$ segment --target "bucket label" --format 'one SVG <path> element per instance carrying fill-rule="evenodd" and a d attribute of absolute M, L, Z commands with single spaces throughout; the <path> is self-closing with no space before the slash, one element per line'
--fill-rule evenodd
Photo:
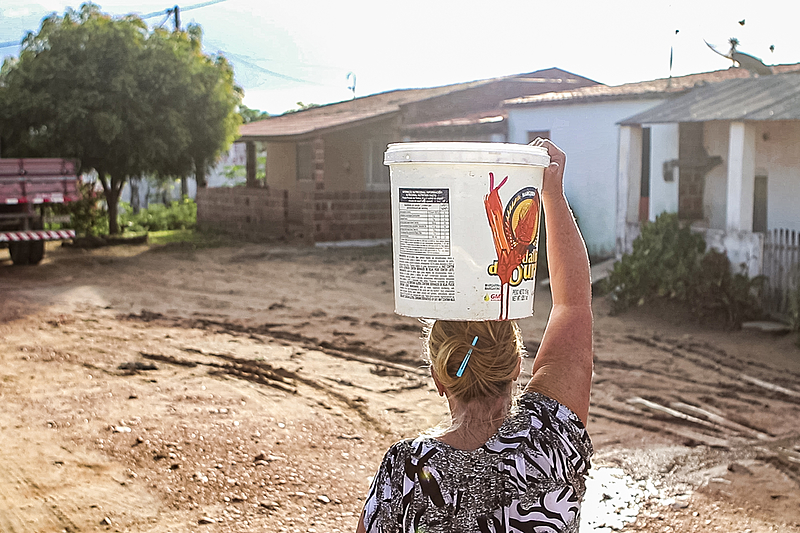
<path fill-rule="evenodd" d="M 537 187 L 524 187 L 512 195 L 504 209 L 501 202 L 499 191 L 508 180 L 507 176 L 496 186 L 494 174 L 489 172 L 489 192 L 484 198 L 484 205 L 492 235 L 497 259 L 487 266 L 487 273 L 500 279 L 500 293 L 485 296 L 486 301 L 499 300 L 499 320 L 508 319 L 510 301 L 528 301 L 530 290 L 523 288 L 514 288 L 524 281 L 534 280 L 538 253 L 537 246 L 540 201 Z"/>
<path fill-rule="evenodd" d="M 399 188 L 399 213 L 400 253 L 405 254 L 450 256 L 450 200 L 449 189 L 445 188 L 428 189 L 414 188 Z"/>
<path fill-rule="evenodd" d="M 451 246 L 450 223 L 450 192 L 448 188 L 399 188 L 399 227 L 400 243 L 398 261 L 398 281 L 399 295 L 404 298 L 426 301 L 455 301 L 455 261 L 450 255 Z"/>
<path fill-rule="evenodd" d="M 400 297 L 422 301 L 455 301 L 455 263 L 453 257 L 420 256 L 401 254 L 398 256 L 399 288 Z"/>

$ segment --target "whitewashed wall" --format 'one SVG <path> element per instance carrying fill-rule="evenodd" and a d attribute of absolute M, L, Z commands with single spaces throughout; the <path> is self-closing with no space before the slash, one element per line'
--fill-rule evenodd
<path fill-rule="evenodd" d="M 679 124 L 654 124 L 643 126 L 651 128 L 651 154 L 650 177 L 649 220 L 654 221 L 658 215 L 665 212 L 674 213 L 678 211 L 678 191 L 679 177 L 678 172 L 674 172 L 673 181 L 666 181 L 664 177 L 663 164 L 668 161 L 677 160 L 679 155 Z"/>
<path fill-rule="evenodd" d="M 761 122 L 756 125 L 756 175 L 767 175 L 767 229 L 786 228 L 800 231 L 800 121 L 776 121 L 774 122 Z"/>
<path fill-rule="evenodd" d="M 508 108 L 509 142 L 526 144 L 529 131 L 550 131 L 552 140 L 567 153 L 567 162 L 565 181 L 565 192 L 577 217 L 590 253 L 595 257 L 609 257 L 614 255 L 616 236 L 617 184 L 617 172 L 619 121 L 657 105 L 661 100 L 638 100 L 531 106 L 512 106 Z"/>
<path fill-rule="evenodd" d="M 760 122 L 755 125 L 755 175 L 767 175 L 767 229 L 785 228 L 800 231 L 800 122 L 776 121 L 774 122 Z M 730 122 L 707 122 L 704 129 L 705 145 L 709 155 L 722 157 L 723 163 L 707 173 L 704 194 L 704 209 L 709 229 L 725 229 L 727 208 L 727 169 Z"/>

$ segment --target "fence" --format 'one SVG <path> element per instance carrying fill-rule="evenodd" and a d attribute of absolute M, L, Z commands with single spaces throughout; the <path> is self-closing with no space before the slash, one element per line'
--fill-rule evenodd
<path fill-rule="evenodd" d="M 318 242 L 369 239 L 386 239 L 391 237 L 391 211 L 390 196 L 388 192 L 359 191 L 317 191 L 306 194 L 303 199 L 303 225 L 289 223 L 288 191 L 241 187 L 199 189 L 197 193 L 198 227 L 219 230 L 248 240 L 268 240 L 281 237 L 290 238 L 300 237 L 309 242 Z"/>
<path fill-rule="evenodd" d="M 344 191 L 318 191 L 312 193 L 308 193 L 304 201 L 304 225 L 316 242 L 369 239 L 385 239 L 391 237 L 391 205 L 389 192 L 363 191 L 358 192 Z"/>
<path fill-rule="evenodd" d="M 202 229 L 213 229 L 231 234 L 241 238 L 256 240 L 265 240 L 286 235 L 287 229 L 287 191 L 272 191 L 267 189 L 238 187 L 227 187 L 217 188 L 198 189 L 196 199 L 198 207 L 197 224 Z"/>
<path fill-rule="evenodd" d="M 800 278 L 800 235 L 797 231 L 785 229 L 776 229 L 765 233 L 763 273 L 767 278 L 765 297 L 765 307 L 767 311 L 773 314 L 786 316 L 791 310 L 790 303 L 792 295 L 799 290 Z"/>

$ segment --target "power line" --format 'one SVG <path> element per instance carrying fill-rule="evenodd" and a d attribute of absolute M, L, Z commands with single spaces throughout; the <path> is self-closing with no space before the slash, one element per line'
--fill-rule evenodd
<path fill-rule="evenodd" d="M 215 4 L 220 3 L 227 1 L 228 0 L 211 0 L 209 1 L 193 5 L 183 8 L 181 8 L 177 5 L 171 8 L 167 8 L 167 9 L 138 16 L 142 19 L 152 18 L 157 16 L 166 15 L 172 15 L 176 10 L 181 11 L 187 11 L 204 7 Z"/>
<path fill-rule="evenodd" d="M 231 57 L 244 64 L 252 68 L 260 71 L 271 76 L 290 81 L 321 86 L 325 86 L 325 84 L 297 78 L 279 73 L 263 67 L 246 59 L 242 56 L 232 53 L 223 51 L 224 55 Z"/>
<path fill-rule="evenodd" d="M 163 25 L 169 17 L 174 15 L 176 19 L 176 28 L 179 27 L 178 13 L 181 11 L 188 11 L 228 1 L 226 0 L 209 0 L 209 1 L 181 8 L 176 5 L 173 7 L 143 15 L 139 15 L 139 18 L 144 19 L 152 18 L 158 16 L 166 15 L 165 19 L 159 26 Z M 17 41 L 12 41 L 0 42 L 0 49 L 7 48 L 16 47 L 21 45 L 21 40 Z"/>
<path fill-rule="evenodd" d="M 204 7 L 228 1 L 226 0 L 210 0 L 205 2 L 200 3 L 181 8 L 177 4 L 173 7 L 158 11 L 142 15 L 138 15 L 141 20 L 162 16 L 165 17 L 158 26 L 162 26 L 170 17 L 174 16 L 176 29 L 179 29 L 180 24 L 179 13 Z M 222 53 L 251 68 L 273 77 L 289 81 L 306 84 L 332 87 L 332 85 L 307 80 L 279 73 L 261 66 L 243 56 L 222 50 Z M 21 45 L 21 41 L 9 41 L 0 43 L 0 49 L 17 46 Z M 209 40 L 205 42 L 212 44 Z"/>

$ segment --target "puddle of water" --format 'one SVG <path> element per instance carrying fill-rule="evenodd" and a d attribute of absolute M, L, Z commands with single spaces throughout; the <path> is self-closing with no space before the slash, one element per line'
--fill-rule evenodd
<path fill-rule="evenodd" d="M 628 523 L 635 521 L 643 504 L 650 499 L 661 499 L 659 491 L 652 481 L 636 481 L 621 469 L 613 467 L 592 467 L 586 481 L 586 492 L 581 509 L 581 519 L 580 528 L 581 532 L 606 533 L 621 529 Z"/>

